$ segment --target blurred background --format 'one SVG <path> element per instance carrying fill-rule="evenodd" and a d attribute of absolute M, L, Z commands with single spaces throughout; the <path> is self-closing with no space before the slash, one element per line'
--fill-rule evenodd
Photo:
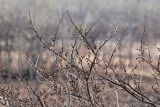
<path fill-rule="evenodd" d="M 136 54 L 136 50 L 139 46 L 141 40 L 141 36 L 144 30 L 144 26 L 146 26 L 147 32 L 147 42 L 151 44 L 159 43 L 160 33 L 160 11 L 159 0 L 0 0 L 0 67 L 5 74 L 4 78 L 12 78 L 12 74 L 19 72 L 25 75 L 29 75 L 32 80 L 34 77 L 34 73 L 33 71 L 26 62 L 24 56 L 26 56 L 34 61 L 32 62 L 35 63 L 38 56 L 41 52 L 42 59 L 45 63 L 49 62 L 49 55 L 45 52 L 34 38 L 35 35 L 31 28 L 29 13 L 31 14 L 33 24 L 40 35 L 44 33 L 44 32 L 48 34 L 53 35 L 56 30 L 58 23 L 62 16 L 65 16 L 60 26 L 58 34 L 59 41 L 63 41 L 67 45 L 74 34 L 74 29 L 66 13 L 68 10 L 73 19 L 78 25 L 82 24 L 84 28 L 88 28 L 94 24 L 99 17 L 101 18 L 94 28 L 94 31 L 89 34 L 90 37 L 96 38 L 96 42 L 101 42 L 102 39 L 106 37 L 109 33 L 115 29 L 127 29 L 123 40 L 120 47 L 121 47 L 119 54 L 120 59 L 122 59 L 119 63 L 128 61 L 127 64 L 128 66 L 132 66 L 133 59 Z M 109 53 L 109 50 L 112 49 L 117 39 L 110 41 L 110 45 L 105 50 L 105 54 Z M 153 49 L 152 53 L 157 56 L 157 54 Z"/>

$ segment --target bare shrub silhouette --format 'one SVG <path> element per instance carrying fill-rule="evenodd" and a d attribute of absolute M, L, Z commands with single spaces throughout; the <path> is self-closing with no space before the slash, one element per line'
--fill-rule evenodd
<path fill-rule="evenodd" d="M 77 25 L 67 10 L 67 15 L 70 22 L 73 26 L 77 33 L 73 38 L 68 48 L 65 48 L 63 44 L 61 46 L 57 51 L 56 47 L 57 43 L 57 38 L 60 27 L 64 17 L 60 20 L 58 24 L 57 29 L 54 35 L 50 35 L 46 34 L 44 38 L 36 29 L 33 23 L 30 15 L 30 21 L 32 30 L 35 34 L 35 37 L 40 44 L 49 52 L 49 54 L 53 56 L 53 61 L 50 65 L 49 69 L 43 66 L 39 57 L 38 56 L 34 64 L 31 59 L 25 56 L 27 62 L 32 68 L 36 72 L 35 77 L 37 81 L 19 81 L 22 79 L 18 79 L 19 83 L 14 89 L 11 85 L 7 87 L 5 86 L 0 88 L 1 104 L 6 106 L 21 107 L 74 107 L 72 106 L 81 107 L 104 107 L 115 106 L 119 107 L 128 105 L 129 106 L 133 106 L 140 107 L 144 106 L 159 107 L 160 105 L 160 72 L 159 68 L 160 62 L 160 57 L 158 58 L 158 62 L 154 61 L 151 56 L 149 46 L 145 44 L 145 36 L 146 30 L 144 27 L 144 32 L 142 33 L 141 44 L 140 48 L 138 50 L 138 56 L 134 65 L 131 69 L 127 69 L 125 64 L 121 63 L 121 65 L 115 64 L 112 63 L 116 53 L 117 53 L 120 44 L 125 34 L 126 30 L 124 29 L 120 30 L 116 30 L 110 33 L 111 35 L 107 36 L 105 40 L 100 43 L 91 43 L 87 36 L 91 32 L 98 21 L 95 22 L 90 28 L 86 29 L 81 26 Z M 112 38 L 119 38 L 114 48 L 109 55 L 103 53 L 103 48 Z M 143 76 L 140 68 L 145 65 L 149 65 L 150 70 L 148 70 L 150 74 L 150 78 Z M 45 41 L 46 37 L 50 39 L 51 43 Z M 22 96 L 21 93 L 26 93 L 26 97 L 23 98 L 23 94 Z M 142 75 L 137 75 L 140 71 Z M 38 87 L 35 85 L 37 83 Z"/>

